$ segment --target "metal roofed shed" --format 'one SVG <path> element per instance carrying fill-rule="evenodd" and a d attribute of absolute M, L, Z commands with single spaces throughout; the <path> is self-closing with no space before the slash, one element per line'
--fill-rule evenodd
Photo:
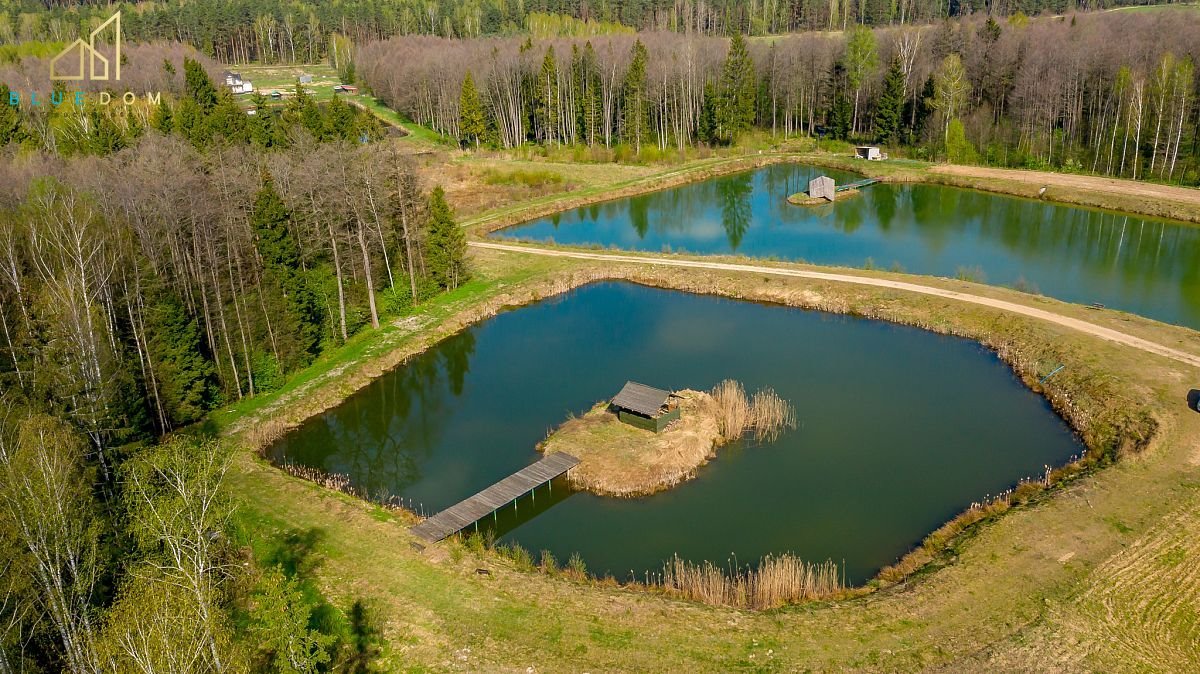
<path fill-rule="evenodd" d="M 675 403 L 674 396 L 668 391 L 659 389 L 628 380 L 619 393 L 612 399 L 611 404 L 620 420 L 625 423 L 654 432 L 661 432 L 670 422 L 679 418 L 680 414 L 679 406 Z"/>

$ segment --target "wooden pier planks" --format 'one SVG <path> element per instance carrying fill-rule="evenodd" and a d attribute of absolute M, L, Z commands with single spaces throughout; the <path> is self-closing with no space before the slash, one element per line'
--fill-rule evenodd
<path fill-rule="evenodd" d="M 533 464 L 505 478 L 470 497 L 432 516 L 411 529 L 415 535 L 431 542 L 437 542 L 467 527 L 501 507 L 509 504 L 521 496 L 563 474 L 580 462 L 579 458 L 563 453 L 551 453 Z"/>

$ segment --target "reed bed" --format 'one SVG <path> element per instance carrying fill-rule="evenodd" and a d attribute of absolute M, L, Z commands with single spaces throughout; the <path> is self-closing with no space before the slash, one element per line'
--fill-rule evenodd
<path fill-rule="evenodd" d="M 770 609 L 797 602 L 829 599 L 839 596 L 845 588 L 841 580 L 840 569 L 834 562 L 810 563 L 790 554 L 764 557 L 756 568 L 738 568 L 731 573 L 707 561 L 697 564 L 675 556 L 665 564 L 661 577 L 651 581 L 669 594 L 709 604 L 754 609 Z"/>
<path fill-rule="evenodd" d="M 277 464 L 282 471 L 290 475 L 316 484 L 326 489 L 343 493 L 380 506 L 394 513 L 403 514 L 417 520 L 424 519 L 427 515 L 424 510 L 423 504 L 403 497 L 384 493 L 372 494 L 356 486 L 348 475 L 328 472 L 320 469 L 288 462 Z"/>
<path fill-rule="evenodd" d="M 746 393 L 742 384 L 733 380 L 723 380 L 710 393 L 717 406 L 717 417 L 721 435 L 727 440 L 737 439 L 751 431 L 757 441 L 770 441 L 776 439 L 784 430 L 796 428 L 796 413 L 791 404 L 784 400 L 771 388 L 760 390 L 751 396 Z"/>

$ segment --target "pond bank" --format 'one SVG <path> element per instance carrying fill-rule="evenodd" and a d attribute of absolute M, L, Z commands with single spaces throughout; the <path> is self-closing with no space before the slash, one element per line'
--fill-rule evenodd
<path fill-rule="evenodd" d="M 923 183 L 978 190 L 1039 201 L 1174 220 L 1200 226 L 1200 207 L 1195 206 L 1192 193 L 1200 190 L 1120 179 L 1080 176 L 1038 171 L 989 169 L 982 167 L 933 164 L 909 160 L 871 162 L 855 159 L 849 155 L 807 152 L 780 152 L 738 157 L 700 160 L 653 175 L 613 184 L 587 188 L 502 207 L 467 218 L 460 224 L 476 235 L 484 235 L 532 220 L 581 207 L 655 192 L 732 174 L 784 163 L 802 164 L 855 173 L 887 183 Z"/>
<path fill-rule="evenodd" d="M 448 334 L 479 318 L 492 315 L 503 307 L 524 304 L 600 279 L 620 279 L 660 287 L 877 318 L 976 339 L 993 349 L 1024 378 L 1026 384 L 1047 396 L 1057 411 L 1067 419 L 1094 451 L 1042 480 L 1001 496 L 1006 504 L 1036 497 L 1045 489 L 1128 451 L 1137 451 L 1152 439 L 1157 421 L 1137 404 L 1137 393 L 1120 389 L 1113 380 L 1097 372 L 1089 338 L 1069 333 L 1056 339 L 1038 339 L 1047 328 L 1024 320 L 997 321 L 995 311 L 870 288 L 856 288 L 804 279 L 772 278 L 769 283 L 763 277 L 733 272 L 698 273 L 684 269 L 636 268 L 620 264 L 592 265 L 578 262 L 540 273 L 468 306 L 432 328 L 415 344 L 388 355 L 402 361 Z M 995 500 L 973 506 L 948 529 L 939 529 L 928 544 L 920 546 L 899 569 L 890 569 L 884 584 L 901 581 L 936 559 L 976 523 L 999 512 Z M 1049 361 L 1068 363 L 1065 372 L 1041 386 L 1036 381 Z M 268 423 L 257 426 L 277 436 L 286 426 Z M 492 265 L 498 260 L 485 256 L 484 264 Z"/>

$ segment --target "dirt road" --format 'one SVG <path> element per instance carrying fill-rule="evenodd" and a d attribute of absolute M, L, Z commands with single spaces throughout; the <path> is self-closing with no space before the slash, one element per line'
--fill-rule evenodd
<path fill-rule="evenodd" d="M 1200 208 L 1200 189 L 1088 175 L 1080 175 L 1024 170 L 955 165 L 943 165 L 930 168 L 929 173 L 1014 181 L 1037 185 L 1045 185 L 1107 193 L 1124 193 L 1170 201 Z"/>
<path fill-rule="evenodd" d="M 552 250 L 529 246 L 473 241 L 468 244 L 477 248 L 546 256 L 588 260 L 766 274 L 854 284 L 912 292 L 980 305 L 1015 314 L 1043 320 L 1109 341 L 1175 360 L 1200 369 L 1200 356 L 1191 354 L 1112 329 L 1045 310 L 1002 300 L 913 283 L 846 274 L 753 265 L 614 254 L 591 253 L 580 251 Z"/>

